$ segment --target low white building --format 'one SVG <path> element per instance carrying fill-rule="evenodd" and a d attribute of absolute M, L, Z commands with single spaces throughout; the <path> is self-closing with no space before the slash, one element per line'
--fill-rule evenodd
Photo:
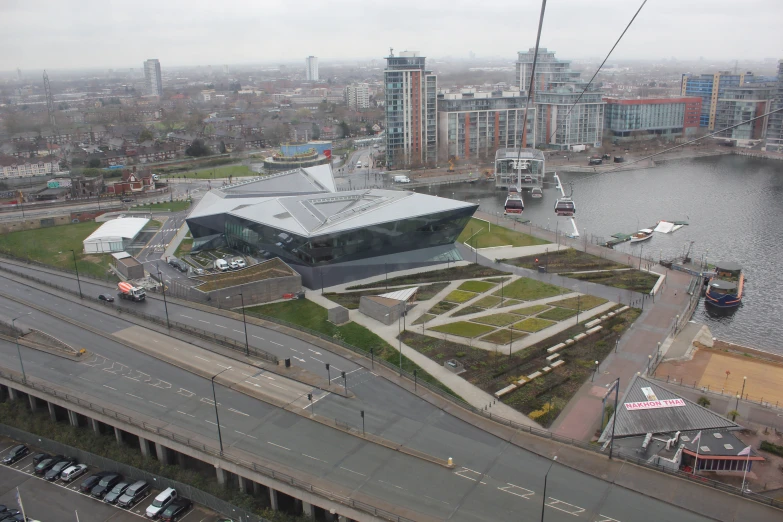
<path fill-rule="evenodd" d="M 141 231 L 149 221 L 149 219 L 143 218 L 118 218 L 105 223 L 83 241 L 84 249 L 84 253 L 100 253 L 121 252 L 127 249 L 135 240 Z"/>
<path fill-rule="evenodd" d="M 40 176 L 60 172 L 59 159 L 52 157 L 42 157 L 26 159 L 0 155 L 0 179 L 5 178 L 10 178 Z"/>

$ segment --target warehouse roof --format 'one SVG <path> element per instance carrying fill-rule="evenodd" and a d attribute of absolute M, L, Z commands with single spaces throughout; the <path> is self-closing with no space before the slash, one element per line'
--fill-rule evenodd
<path fill-rule="evenodd" d="M 130 239 L 135 238 L 149 221 L 149 219 L 143 218 L 118 218 L 105 223 L 84 240 L 84 243 L 91 242 L 97 242 L 115 238 Z"/>

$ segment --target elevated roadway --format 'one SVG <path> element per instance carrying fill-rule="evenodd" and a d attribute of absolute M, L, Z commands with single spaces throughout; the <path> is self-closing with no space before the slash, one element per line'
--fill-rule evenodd
<path fill-rule="evenodd" d="M 397 506 L 403 515 L 416 520 L 540 520 L 542 504 L 549 520 L 654 521 L 734 520 L 726 517 L 742 509 L 760 521 L 780 519 L 777 511 L 628 465 L 608 465 L 606 458 L 544 441 L 492 434 L 448 413 L 351 360 L 275 331 L 248 324 L 248 331 L 259 347 L 286 357 L 298 353 L 297 364 L 324 374 L 324 360 L 348 373 L 352 399 L 313 388 L 315 414 L 361 426 L 360 411 L 365 411 L 366 431 L 440 458 L 453 457 L 456 466 L 452 469 L 381 446 L 312 421 L 300 414 L 226 387 L 218 387 L 217 396 L 223 442 L 228 452 L 234 449 L 254 454 L 263 462 L 270 462 L 308 475 L 342 493 Z M 96 311 L 72 298 L 6 277 L 0 277 L 0 292 L 13 297 L 0 299 L 0 315 L 9 318 L 29 313 L 16 324 L 35 327 L 91 352 L 89 360 L 76 362 L 22 346 L 21 353 L 28 376 L 51 382 L 165 421 L 168 429 L 216 440 L 217 432 L 210 380 L 128 347 L 124 342 L 133 324 L 112 314 Z M 169 313 L 225 335 L 232 331 L 238 340 L 244 340 L 243 322 L 169 302 Z M 283 386 L 286 394 L 302 394 L 301 382 L 293 384 L 275 375 L 249 374 L 244 379 L 262 387 Z M 1 341 L 2 365 L 20 371 L 15 344 Z M 564 462 L 594 469 L 601 478 L 558 464 L 551 467 L 544 496 L 544 477 L 551 464 L 552 449 Z M 202 357 L 205 368 L 221 369 L 215 356 L 194 346 L 192 355 Z M 152 298 L 146 303 L 123 303 L 118 306 L 146 306 L 150 314 L 163 304 Z M 68 278 L 37 271 L 63 287 L 72 281 Z M 683 503 L 679 492 L 704 493 Z M 97 334 L 75 325 L 70 320 L 87 323 L 101 334 Z M 105 291 L 91 283 L 83 283 L 83 291 Z M 305 411 L 311 406 L 300 397 L 297 407 Z M 687 505 L 689 509 L 677 507 L 657 498 Z M 42 307 L 66 318 L 62 320 L 42 311 Z M 519 444 L 527 444 L 543 456 L 522 448 Z"/>

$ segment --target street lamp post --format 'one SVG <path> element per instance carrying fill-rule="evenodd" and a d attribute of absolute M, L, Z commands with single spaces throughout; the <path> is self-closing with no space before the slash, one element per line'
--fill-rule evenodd
<path fill-rule="evenodd" d="M 591 382 L 594 382 L 594 379 L 599 367 L 599 361 L 595 361 L 595 363 L 594 372 L 592 377 Z"/>
<path fill-rule="evenodd" d="M 742 390 L 740 394 L 740 397 L 743 398 L 744 396 L 744 391 L 746 383 L 747 377 L 745 377 L 747 376 L 743 377 L 743 381 Z"/>
<path fill-rule="evenodd" d="M 651 369 L 652 358 L 652 355 L 648 355 L 648 367 L 647 372 L 649 376 Z"/>
<path fill-rule="evenodd" d="M 402 356 L 401 333 L 401 322 L 402 316 L 401 314 L 399 318 L 398 316 L 398 337 L 399 359 L 399 374 L 401 377 L 402 373 L 402 367 L 403 361 Z"/>
<path fill-rule="evenodd" d="M 18 353 L 19 360 L 21 369 L 23 376 L 23 383 L 26 384 L 26 374 L 24 369 L 23 362 L 21 355 L 20 347 L 18 341 L 19 335 L 15 336 L 15 341 Z M 25 316 L 26 315 L 30 315 L 31 312 L 29 312 L 12 319 L 12 329 L 15 329 L 15 321 Z"/>
<path fill-rule="evenodd" d="M 170 325 L 168 312 L 167 307 L 166 293 L 165 286 L 166 286 L 159 268 L 158 269 L 158 273 L 160 281 L 162 286 L 162 290 L 164 301 L 164 306 L 166 317 L 167 328 L 171 329 L 170 328 Z"/>
<path fill-rule="evenodd" d="M 73 257 L 74 264 L 77 280 L 77 284 L 78 286 L 80 299 L 84 298 L 83 297 L 81 288 L 80 284 L 80 280 L 78 270 L 78 268 L 75 255 L 75 250 L 71 250 Z"/>
<path fill-rule="evenodd" d="M 557 456 L 554 456 L 546 473 L 544 479 L 544 490 L 542 503 L 541 520 L 543 522 L 544 520 L 544 512 L 546 505 L 546 499 L 547 501 L 546 492 L 548 475 L 557 459 Z"/>
<path fill-rule="evenodd" d="M 362 428 L 363 436 L 366 436 L 365 429 L 365 411 L 361 409 L 360 413 L 362 421 Z"/>
<path fill-rule="evenodd" d="M 215 408 L 216 420 L 218 432 L 220 451 L 220 455 L 223 456 L 223 449 L 222 436 L 220 428 L 219 418 L 218 411 L 218 404 L 216 399 L 215 382 L 215 378 L 224 372 L 229 370 L 233 367 L 228 367 L 223 370 L 215 375 L 211 378 L 211 382 L 213 394 L 213 403 Z"/>
<path fill-rule="evenodd" d="M 609 458 L 611 461 L 613 454 L 613 446 L 615 430 L 616 423 L 619 394 L 620 378 L 618 377 L 613 385 L 615 391 L 614 412 L 612 422 L 612 428 L 610 440 Z M 611 394 L 611 388 L 610 391 Z"/>
<path fill-rule="evenodd" d="M 341 374 L 344 380 L 344 387 L 346 395 L 347 397 L 347 375 L 345 371 L 342 371 Z"/>
<path fill-rule="evenodd" d="M 243 321 L 245 338 L 246 342 L 246 356 L 249 356 L 249 344 L 247 327 L 243 295 L 242 291 L 240 290 L 238 295 L 240 296 Z M 234 296 L 229 296 L 225 299 L 229 299 Z"/>
<path fill-rule="evenodd" d="M 413 370 L 414 380 L 414 391 L 416 394 L 417 390 L 417 369 L 415 369 Z"/>
<path fill-rule="evenodd" d="M 325 367 L 327 371 L 328 381 L 328 385 L 332 384 L 331 383 L 330 372 L 330 363 L 325 363 Z"/>

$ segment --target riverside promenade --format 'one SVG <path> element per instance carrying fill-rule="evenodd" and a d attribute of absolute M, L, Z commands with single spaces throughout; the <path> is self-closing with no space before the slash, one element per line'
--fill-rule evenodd
<path fill-rule="evenodd" d="M 579 440 L 590 440 L 600 424 L 603 405 L 602 400 L 606 393 L 607 385 L 620 377 L 620 395 L 624 393 L 626 385 L 637 372 L 644 374 L 652 358 L 656 357 L 659 343 L 663 344 L 673 331 L 675 322 L 686 312 L 690 299 L 687 290 L 692 277 L 682 272 L 668 270 L 659 265 L 653 267 L 652 271 L 667 276 L 655 296 L 584 282 L 513 266 L 498 263 L 493 259 L 485 257 L 491 250 L 486 251 L 478 250 L 478 263 L 510 271 L 527 277 L 573 288 L 582 293 L 594 295 L 625 304 L 634 303 L 642 307 L 642 313 L 630 329 L 622 336 L 615 351 L 611 352 L 600 364 L 594 379 L 584 383 L 550 428 L 554 433 Z M 557 238 L 554 232 L 534 227 L 518 227 L 520 232 L 525 232 L 539 238 L 569 246 L 622 264 L 633 265 L 635 258 L 614 250 L 589 244 L 580 239 Z M 513 220 L 479 211 L 473 216 L 510 228 L 514 225 Z M 471 249 L 469 254 L 463 250 L 463 256 L 476 256 Z M 468 249 L 463 245 L 459 245 L 460 249 Z"/>

